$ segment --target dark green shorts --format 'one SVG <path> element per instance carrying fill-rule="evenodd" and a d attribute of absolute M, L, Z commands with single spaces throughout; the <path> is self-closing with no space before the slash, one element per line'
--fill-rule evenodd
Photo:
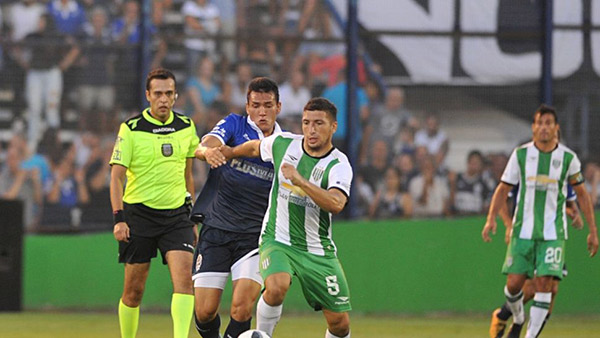
<path fill-rule="evenodd" d="M 297 276 L 300 281 L 306 301 L 313 309 L 318 310 L 326 309 L 335 312 L 346 312 L 351 310 L 349 287 L 342 267 L 337 257 L 324 257 L 300 250 L 276 241 L 270 240 L 262 243 L 259 250 L 260 254 L 260 272 L 265 281 L 270 274 L 285 272 L 293 276 Z"/>

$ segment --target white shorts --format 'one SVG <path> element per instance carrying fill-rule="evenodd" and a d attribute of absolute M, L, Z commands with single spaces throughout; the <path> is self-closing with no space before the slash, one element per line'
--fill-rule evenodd
<path fill-rule="evenodd" d="M 239 279 L 249 279 L 254 281 L 262 286 L 263 282 L 259 269 L 259 260 L 258 249 L 255 250 L 251 251 L 232 265 L 230 273 L 226 272 L 199 272 L 193 275 L 192 278 L 195 288 L 215 288 L 223 290 L 224 289 L 230 274 L 233 282 Z M 197 258 L 196 264 L 201 265 Z M 201 260 L 202 256 L 197 256 Z"/>

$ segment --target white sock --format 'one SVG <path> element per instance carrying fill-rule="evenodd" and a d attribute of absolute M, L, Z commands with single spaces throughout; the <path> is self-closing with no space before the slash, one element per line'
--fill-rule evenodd
<path fill-rule="evenodd" d="M 270 305 L 265 302 L 262 296 L 261 296 L 258 302 L 256 319 L 257 321 L 257 329 L 266 332 L 270 336 L 272 336 L 275 327 L 281 316 L 282 312 L 283 305 L 273 306 Z"/>
<path fill-rule="evenodd" d="M 504 292 L 507 300 L 507 304 L 512 313 L 514 317 L 514 323 L 519 324 L 523 324 L 525 320 L 525 315 L 523 307 L 523 293 L 521 290 L 517 295 L 513 295 L 509 292 L 507 287 L 505 285 Z"/>
<path fill-rule="evenodd" d="M 326 333 L 325 338 L 350 338 L 351 336 L 350 332 L 348 332 L 348 334 L 346 336 L 340 337 L 334 335 L 328 330 L 326 330 Z"/>
<path fill-rule="evenodd" d="M 530 319 L 527 330 L 526 338 L 536 338 L 541 328 L 548 313 L 552 297 L 552 292 L 546 292 L 544 293 L 540 292 L 536 292 L 534 298 L 533 303 L 530 309 Z"/>

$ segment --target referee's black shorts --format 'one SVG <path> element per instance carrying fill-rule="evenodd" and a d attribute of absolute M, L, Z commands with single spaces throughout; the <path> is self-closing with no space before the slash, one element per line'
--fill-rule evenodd
<path fill-rule="evenodd" d="M 148 263 L 153 258 L 157 256 L 157 248 L 161 253 L 163 264 L 167 264 L 166 257 L 167 252 L 173 250 L 180 250 L 194 253 L 194 242 L 195 238 L 193 229 L 194 225 L 189 219 L 188 209 L 183 204 L 180 208 L 165 210 L 159 210 L 148 207 L 142 204 L 130 204 L 124 203 L 124 213 L 125 219 L 130 229 L 130 235 L 129 242 L 119 242 L 119 263 Z"/>

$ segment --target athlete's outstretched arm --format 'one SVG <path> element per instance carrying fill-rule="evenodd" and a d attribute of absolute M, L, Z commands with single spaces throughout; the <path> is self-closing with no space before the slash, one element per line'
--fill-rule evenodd
<path fill-rule="evenodd" d="M 589 234 L 587 238 L 588 250 L 591 258 L 597 253 L 599 244 L 598 235 L 592 203 L 591 198 L 584 184 L 577 184 L 572 186 L 576 194 L 582 211 L 588 224 Z"/>
<path fill-rule="evenodd" d="M 500 182 L 495 191 L 489 209 L 486 223 L 482 231 L 482 237 L 485 242 L 491 242 L 491 237 L 489 236 L 490 230 L 494 235 L 496 232 L 496 218 L 498 214 L 502 208 L 506 208 L 506 201 L 509 193 L 512 188 L 512 186 L 504 182 Z"/>
<path fill-rule="evenodd" d="M 227 160 L 234 158 L 244 157 L 255 158 L 260 157 L 260 140 L 251 140 L 232 148 L 225 146 L 221 147 L 220 149 L 223 154 Z"/>
<path fill-rule="evenodd" d="M 321 208 L 334 214 L 337 214 L 342 211 L 347 201 L 347 197 L 341 190 L 334 188 L 326 190 L 310 182 L 300 175 L 294 166 L 287 163 L 283 163 L 280 168 L 283 175 L 292 182 L 292 184 L 299 187 Z"/>
<path fill-rule="evenodd" d="M 224 144 L 216 137 L 211 135 L 206 135 L 198 146 L 195 152 L 195 157 L 200 160 L 210 163 L 211 161 L 216 163 L 217 162 L 225 161 L 224 157 L 219 150 L 219 147 Z"/>

